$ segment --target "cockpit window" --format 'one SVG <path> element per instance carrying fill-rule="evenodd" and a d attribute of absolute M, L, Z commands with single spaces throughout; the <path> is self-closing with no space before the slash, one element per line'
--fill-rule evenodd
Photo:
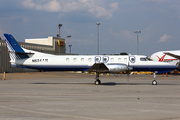
<path fill-rule="evenodd" d="M 146 58 L 140 58 L 140 61 L 146 61 Z"/>
<path fill-rule="evenodd" d="M 153 60 L 148 57 L 146 57 L 147 61 L 151 61 Z"/>
<path fill-rule="evenodd" d="M 150 58 L 146 57 L 142 58 L 140 58 L 140 61 L 152 61 Z"/>

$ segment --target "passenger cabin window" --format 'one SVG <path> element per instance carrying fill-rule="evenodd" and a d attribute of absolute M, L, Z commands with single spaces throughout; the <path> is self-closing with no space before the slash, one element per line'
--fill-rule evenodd
<path fill-rule="evenodd" d="M 93 60 L 90 58 L 87 60 L 90 62 Z"/>
<path fill-rule="evenodd" d="M 124 61 L 127 62 L 127 58 L 124 58 Z"/>
<path fill-rule="evenodd" d="M 81 58 L 82 63 L 84 60 L 84 58 Z"/>
<path fill-rule="evenodd" d="M 121 62 L 121 58 L 118 58 L 118 61 Z"/>
<path fill-rule="evenodd" d="M 66 58 L 66 61 L 69 61 L 69 58 Z"/>
<path fill-rule="evenodd" d="M 100 59 L 98 57 L 94 60 L 97 62 L 99 62 Z"/>
<path fill-rule="evenodd" d="M 135 58 L 133 57 L 131 58 L 131 62 L 135 63 L 133 62 L 135 62 Z"/>
<path fill-rule="evenodd" d="M 114 58 L 111 58 L 111 62 L 114 62 Z"/>
<path fill-rule="evenodd" d="M 77 60 L 77 58 L 74 58 L 73 61 L 76 62 Z"/>
<path fill-rule="evenodd" d="M 106 55 L 103 59 L 103 62 L 106 63 L 107 63 L 109 59 Z"/>

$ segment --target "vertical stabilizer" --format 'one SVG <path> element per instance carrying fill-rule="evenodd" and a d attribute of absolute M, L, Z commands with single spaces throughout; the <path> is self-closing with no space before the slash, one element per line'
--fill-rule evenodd
<path fill-rule="evenodd" d="M 27 58 L 29 58 L 29 57 L 17 42 L 14 37 L 10 34 L 5 34 L 3 35 L 7 38 L 6 39 L 7 46 L 11 60 L 11 62 L 15 61 L 16 60 Z"/>

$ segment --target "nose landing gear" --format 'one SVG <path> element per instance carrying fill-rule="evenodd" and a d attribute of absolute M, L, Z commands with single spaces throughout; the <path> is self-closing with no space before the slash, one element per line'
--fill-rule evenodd
<path fill-rule="evenodd" d="M 152 83 L 152 85 L 157 85 L 157 81 L 155 80 L 153 80 Z"/>
<path fill-rule="evenodd" d="M 156 72 L 153 73 L 154 77 L 154 80 L 152 81 L 152 85 L 157 85 L 157 81 L 155 80 L 156 76 Z"/>

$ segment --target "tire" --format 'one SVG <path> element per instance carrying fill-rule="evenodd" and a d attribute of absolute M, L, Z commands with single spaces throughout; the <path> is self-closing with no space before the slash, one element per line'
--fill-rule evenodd
<path fill-rule="evenodd" d="M 155 80 L 153 80 L 152 83 L 152 85 L 157 85 L 157 81 Z"/>
<path fill-rule="evenodd" d="M 97 80 L 93 83 L 96 85 L 100 85 L 101 83 L 101 81 L 99 80 Z"/>

